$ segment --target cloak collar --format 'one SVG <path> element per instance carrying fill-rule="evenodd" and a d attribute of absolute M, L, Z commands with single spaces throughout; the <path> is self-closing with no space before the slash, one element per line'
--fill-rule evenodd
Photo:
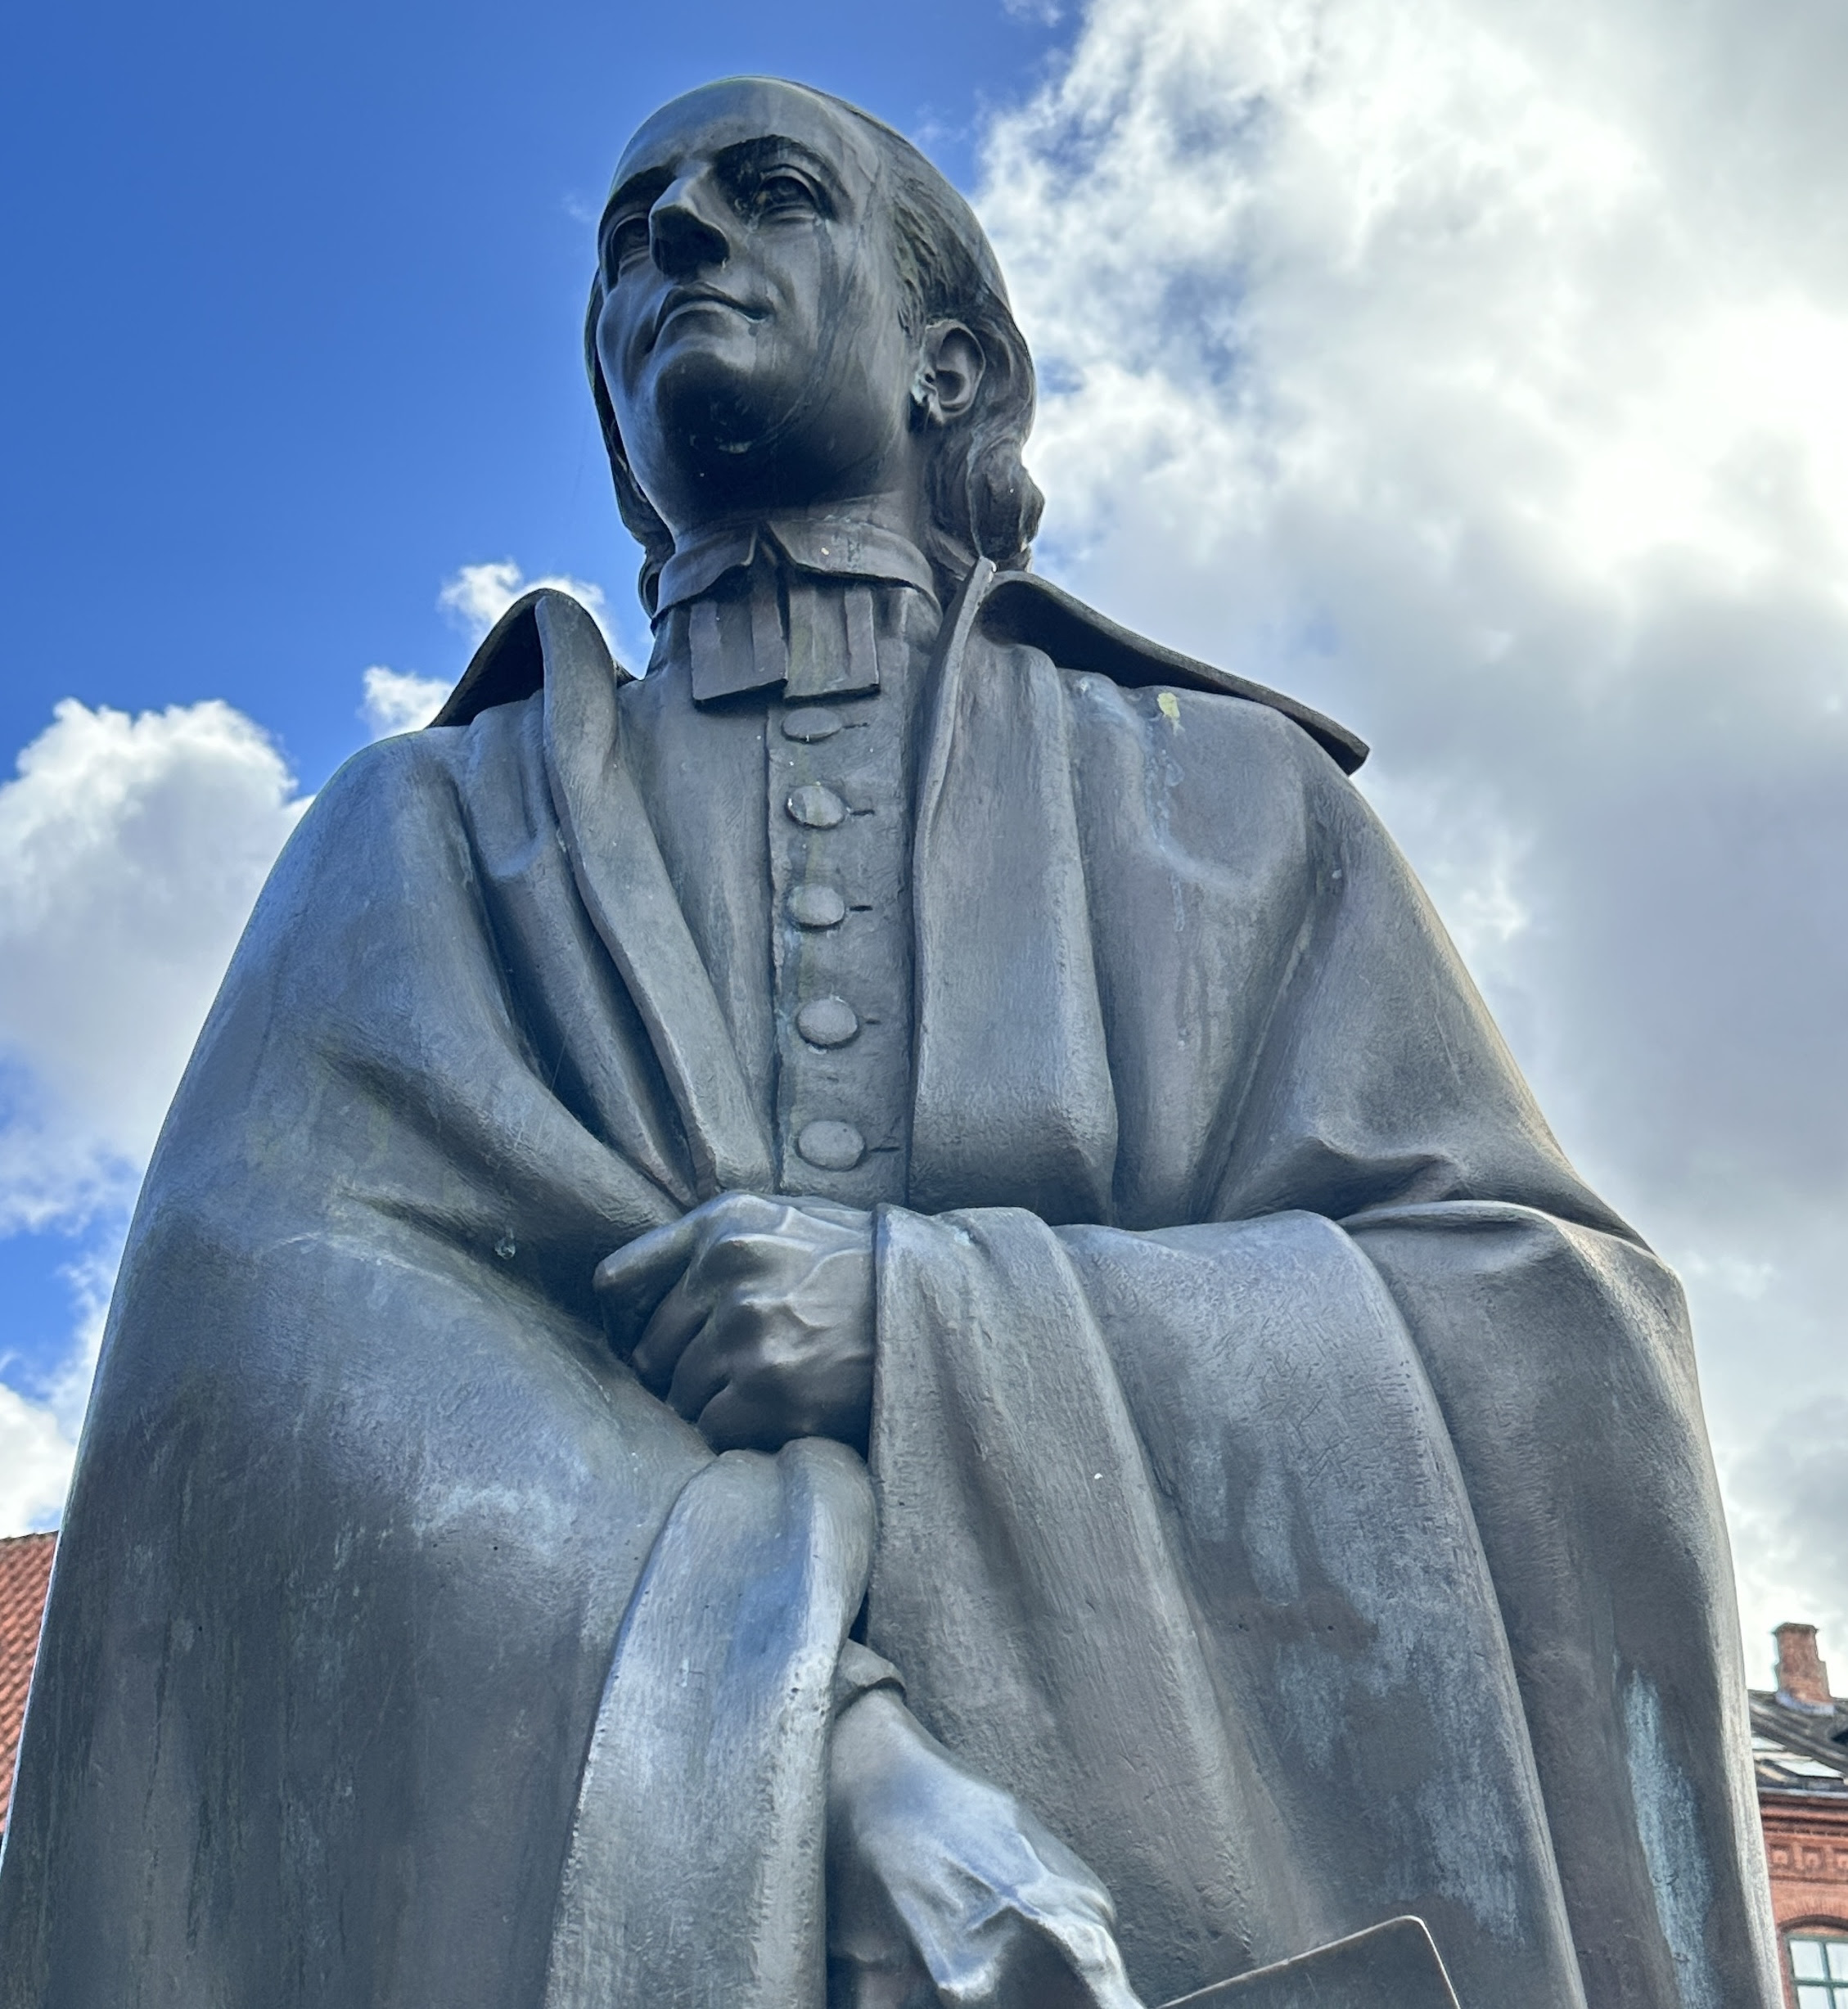
<path fill-rule="evenodd" d="M 999 641 L 1022 642 L 1044 652 L 1058 668 L 1104 675 L 1126 688 L 1165 685 L 1216 692 L 1264 705 L 1288 717 L 1327 752 L 1344 773 L 1354 773 L 1368 757 L 1368 743 L 1340 723 L 1283 693 L 1183 655 L 1126 629 L 1034 573 L 996 570 L 985 564 L 972 576 L 959 604 L 967 619 L 944 624 Z M 542 600 L 568 597 L 540 588 L 516 600 L 479 646 L 461 679 L 431 723 L 435 727 L 463 726 L 494 705 L 518 701 L 539 691 L 545 682 L 546 664 L 535 613 Z M 613 663 L 610 671 L 618 685 L 631 680 L 631 672 Z"/>

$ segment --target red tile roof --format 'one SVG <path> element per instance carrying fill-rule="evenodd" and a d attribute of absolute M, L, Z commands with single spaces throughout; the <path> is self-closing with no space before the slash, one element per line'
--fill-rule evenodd
<path fill-rule="evenodd" d="M 0 1829 L 4 1827 L 20 1736 L 56 1536 L 47 1532 L 0 1539 Z"/>

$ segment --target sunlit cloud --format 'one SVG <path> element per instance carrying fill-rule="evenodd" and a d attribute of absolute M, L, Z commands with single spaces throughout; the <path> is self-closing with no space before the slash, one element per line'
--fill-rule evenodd
<path fill-rule="evenodd" d="M 363 696 L 361 714 L 376 737 L 414 731 L 430 724 L 452 687 L 446 681 L 393 670 L 381 665 L 366 669 L 363 679 Z"/>
<path fill-rule="evenodd" d="M 168 1103 L 258 890 L 304 806 L 281 754 L 261 728 L 227 705 L 214 701 L 135 715 L 65 700 L 45 731 L 20 755 L 16 778 L 0 786 L 0 1232 L 81 1226 L 98 1214 L 118 1212 L 132 1196 Z"/>
<path fill-rule="evenodd" d="M 0 1531 L 12 1534 L 56 1523 L 69 1483 L 75 1446 L 48 1405 L 29 1399 L 0 1383 Z"/>
<path fill-rule="evenodd" d="M 439 606 L 476 641 L 485 636 L 496 621 L 522 594 L 548 587 L 567 593 L 584 604 L 606 630 L 609 626 L 609 611 L 602 588 L 595 583 L 561 574 L 548 574 L 529 579 L 512 559 L 463 565 L 444 583 L 439 596 Z"/>

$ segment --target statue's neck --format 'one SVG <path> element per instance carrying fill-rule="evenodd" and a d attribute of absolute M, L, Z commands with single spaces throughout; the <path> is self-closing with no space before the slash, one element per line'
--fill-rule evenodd
<path fill-rule="evenodd" d="M 916 548 L 923 549 L 930 518 L 922 495 L 894 490 L 791 504 L 765 496 L 745 507 L 716 512 L 675 531 L 676 551 L 687 549 L 719 534 L 764 526 L 789 527 L 800 535 L 805 529 L 821 534 L 838 525 L 844 532 L 859 528 L 898 538 Z"/>

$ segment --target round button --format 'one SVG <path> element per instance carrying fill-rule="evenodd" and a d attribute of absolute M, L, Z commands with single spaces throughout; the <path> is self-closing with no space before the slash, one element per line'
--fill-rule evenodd
<path fill-rule="evenodd" d="M 859 1163 L 864 1154 L 865 1142 L 861 1133 L 850 1124 L 832 1119 L 821 1119 L 805 1124 L 796 1138 L 796 1151 L 805 1161 L 817 1169 L 832 1171 L 850 1171 Z"/>
<path fill-rule="evenodd" d="M 827 929 L 842 922 L 847 908 L 841 891 L 829 885 L 816 885 L 800 886 L 791 894 L 787 906 L 791 918 L 802 928 L 814 930 Z"/>
<path fill-rule="evenodd" d="M 794 821 L 809 828 L 831 829 L 838 826 L 848 813 L 846 803 L 832 790 L 820 783 L 808 783 L 793 791 L 787 800 L 787 812 Z"/>
<path fill-rule="evenodd" d="M 815 742 L 832 736 L 841 729 L 842 721 L 836 713 L 822 707 L 807 706 L 789 710 L 782 718 L 782 731 L 786 737 L 798 741 Z"/>
<path fill-rule="evenodd" d="M 796 1022 L 798 1031 L 809 1043 L 823 1047 L 836 1047 L 850 1043 L 860 1029 L 860 1020 L 854 1008 L 839 996 L 831 995 L 811 1001 L 800 1010 Z"/>

